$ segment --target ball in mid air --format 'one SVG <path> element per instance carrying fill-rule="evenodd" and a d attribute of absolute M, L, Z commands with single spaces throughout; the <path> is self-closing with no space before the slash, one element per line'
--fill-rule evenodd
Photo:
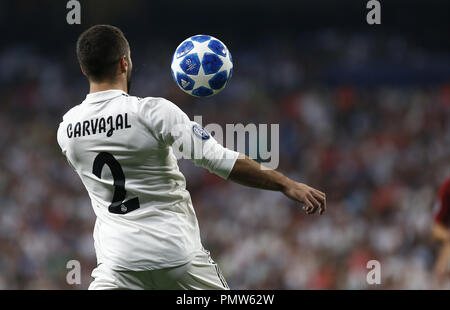
<path fill-rule="evenodd" d="M 220 40 L 208 35 L 197 35 L 189 38 L 182 42 L 177 48 L 173 56 L 171 67 L 172 75 L 176 83 L 184 92 L 197 97 L 208 97 L 216 94 L 224 89 L 232 75 L 233 65 L 231 55 L 227 48 Z"/>

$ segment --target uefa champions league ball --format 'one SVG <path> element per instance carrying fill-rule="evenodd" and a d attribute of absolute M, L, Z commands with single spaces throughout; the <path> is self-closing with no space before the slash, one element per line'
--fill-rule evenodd
<path fill-rule="evenodd" d="M 224 89 L 232 75 L 233 65 L 231 55 L 227 48 L 220 40 L 208 35 L 197 35 L 189 38 L 182 42 L 177 48 L 173 56 L 171 67 L 172 75 L 176 83 L 184 92 L 197 97 L 208 97 L 216 94 Z"/>

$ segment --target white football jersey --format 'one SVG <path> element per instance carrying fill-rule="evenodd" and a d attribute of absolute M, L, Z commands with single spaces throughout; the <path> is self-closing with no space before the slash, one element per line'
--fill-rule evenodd
<path fill-rule="evenodd" d="M 193 254 L 202 248 L 197 220 L 183 174 L 179 170 L 175 153 L 179 151 L 184 157 L 193 159 L 196 165 L 204 167 L 223 178 L 227 178 L 234 165 L 239 153 L 224 148 L 199 125 L 190 121 L 186 114 L 174 104 L 162 98 L 139 98 L 131 96 L 120 90 L 109 90 L 86 95 L 86 99 L 65 114 L 58 130 L 57 138 L 60 146 L 69 163 L 80 177 L 89 194 L 97 218 L 94 230 L 94 242 L 98 263 L 102 263 L 116 270 L 151 270 L 177 266 L 189 262 Z"/>

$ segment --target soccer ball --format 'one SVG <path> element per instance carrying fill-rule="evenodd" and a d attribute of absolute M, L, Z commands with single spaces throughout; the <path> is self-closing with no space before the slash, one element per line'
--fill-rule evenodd
<path fill-rule="evenodd" d="M 232 75 L 233 65 L 231 55 L 227 48 L 220 40 L 208 35 L 195 35 L 182 42 L 177 48 L 173 56 L 171 67 L 172 75 L 176 83 L 184 92 L 197 97 L 208 97 L 216 94 L 224 89 Z"/>

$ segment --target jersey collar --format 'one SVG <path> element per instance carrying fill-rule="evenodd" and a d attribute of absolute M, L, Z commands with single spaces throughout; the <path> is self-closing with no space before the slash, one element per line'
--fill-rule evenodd
<path fill-rule="evenodd" d="M 112 99 L 113 98 L 124 95 L 124 96 L 128 96 L 128 94 L 121 90 L 113 89 L 109 90 L 107 90 L 93 93 L 87 94 L 86 98 L 83 102 L 89 103 L 93 103 L 100 102 Z"/>

